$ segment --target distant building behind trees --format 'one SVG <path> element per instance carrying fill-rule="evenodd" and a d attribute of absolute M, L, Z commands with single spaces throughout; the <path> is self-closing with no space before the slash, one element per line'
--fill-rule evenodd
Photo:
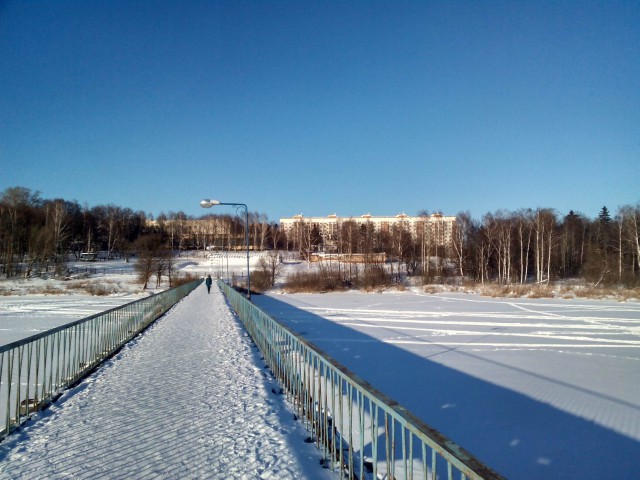
<path fill-rule="evenodd" d="M 412 241 L 418 241 L 426 236 L 430 237 L 431 245 L 435 247 L 450 248 L 456 221 L 456 216 L 444 216 L 439 213 L 429 215 L 411 216 L 401 213 L 394 216 L 376 216 L 369 214 L 365 214 L 358 217 L 341 217 L 336 214 L 331 214 L 325 217 L 305 217 L 301 214 L 292 217 L 280 219 L 280 227 L 290 244 L 297 245 L 304 244 L 304 236 L 314 228 L 318 231 L 315 235 L 319 241 L 310 249 L 316 251 L 337 252 L 340 248 L 344 231 L 353 225 L 362 230 L 371 230 L 374 235 L 383 236 L 391 236 L 400 231 L 411 236 Z"/>
<path fill-rule="evenodd" d="M 375 273 L 385 266 L 398 280 L 402 275 L 422 276 L 426 282 L 441 281 L 447 277 L 461 277 L 468 281 L 508 284 L 545 283 L 567 279 L 581 279 L 593 285 L 640 286 L 640 204 L 618 207 L 615 212 L 604 207 L 591 218 L 573 211 L 563 216 L 551 208 L 523 209 L 515 211 L 499 210 L 474 220 L 466 211 L 453 216 L 424 212 L 418 215 L 340 217 L 336 214 L 320 217 L 295 216 L 270 223 L 264 213 L 249 212 L 249 242 L 251 250 L 290 250 L 309 260 L 330 261 L 348 259 Z M 12 187 L 0 193 L 0 276 L 8 278 L 38 275 L 44 272 L 65 274 L 67 260 L 104 260 L 115 258 L 140 257 L 148 249 L 158 258 L 187 251 L 228 250 L 242 251 L 246 246 L 245 220 L 236 215 L 205 215 L 195 218 L 182 212 L 170 212 L 151 219 L 145 213 L 111 204 L 91 207 L 62 199 L 42 199 L 38 193 L 22 187 Z"/>

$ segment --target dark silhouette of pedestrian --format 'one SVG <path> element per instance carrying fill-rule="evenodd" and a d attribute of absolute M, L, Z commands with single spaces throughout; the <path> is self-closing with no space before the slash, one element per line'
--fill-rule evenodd
<path fill-rule="evenodd" d="M 211 289 L 212 281 L 211 275 L 208 275 L 205 282 L 207 288 L 207 292 L 209 295 Z"/>

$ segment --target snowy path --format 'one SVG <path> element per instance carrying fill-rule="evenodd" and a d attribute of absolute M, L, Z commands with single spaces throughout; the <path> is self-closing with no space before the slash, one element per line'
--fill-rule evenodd
<path fill-rule="evenodd" d="M 304 443 L 306 429 L 293 416 L 283 397 L 272 392 L 273 385 L 256 350 L 228 308 L 221 293 L 214 287 L 208 296 L 203 285 L 177 305 L 144 334 L 128 345 L 113 359 L 22 429 L 0 444 L 0 478 L 58 479 L 63 478 L 135 478 L 139 479 L 238 478 L 254 479 L 285 478 L 332 478 L 330 472 L 319 467 L 320 454 L 313 445 Z"/>

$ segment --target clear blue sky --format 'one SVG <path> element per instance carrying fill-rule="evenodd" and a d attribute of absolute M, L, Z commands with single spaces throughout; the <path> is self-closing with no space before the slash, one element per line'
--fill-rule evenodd
<path fill-rule="evenodd" d="M 197 206 L 202 197 L 244 203 L 274 220 L 295 214 L 386 215 L 438 210 L 449 216 L 468 209 L 475 218 L 500 209 L 551 207 L 565 215 L 571 208 L 593 218 L 604 204 L 614 213 L 618 206 L 640 202 L 640 1 L 250 1 L 5 1 L 0 0 L 0 191 L 17 185 L 40 191 L 43 198 L 63 198 L 92 206 L 109 203 L 153 214 L 182 211 L 197 216 L 208 212 Z"/>

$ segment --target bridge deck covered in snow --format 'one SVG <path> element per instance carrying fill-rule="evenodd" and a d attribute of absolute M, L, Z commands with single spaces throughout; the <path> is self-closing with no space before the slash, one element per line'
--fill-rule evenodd
<path fill-rule="evenodd" d="M 222 294 L 214 286 L 209 296 L 204 285 L 199 287 L 81 384 L 67 392 L 48 409 L 40 413 L 0 444 L 0 478 L 93 478 L 141 478 L 331 478 L 330 472 L 320 467 L 321 454 L 313 444 L 304 443 L 306 433 L 303 425 L 295 420 L 283 396 L 279 395 L 258 352 L 228 307 Z"/>

